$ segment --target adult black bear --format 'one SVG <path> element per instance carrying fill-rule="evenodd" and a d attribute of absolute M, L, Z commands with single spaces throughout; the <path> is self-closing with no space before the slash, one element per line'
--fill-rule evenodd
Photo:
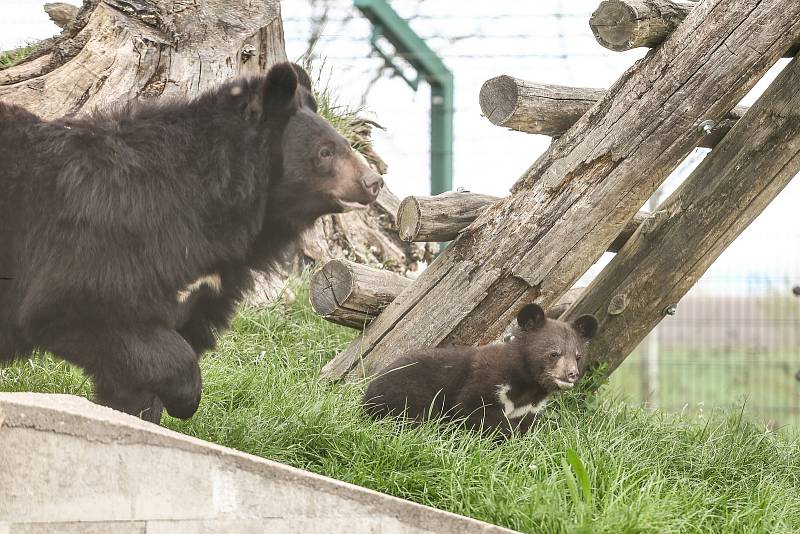
<path fill-rule="evenodd" d="M 516 335 L 511 342 L 477 347 L 447 347 L 417 351 L 407 354 L 386 368 L 369 384 L 363 399 L 363 405 L 367 413 L 376 418 L 392 415 L 401 416 L 419 422 L 430 419 L 463 420 L 468 427 L 492 432 L 497 430 L 500 437 L 508 436 L 515 429 L 523 433 L 529 429 L 545 405 L 549 396 L 556 391 L 573 387 L 580 376 L 579 363 L 586 350 L 586 345 L 597 332 L 598 322 L 593 315 L 584 315 L 570 323 L 547 318 L 544 311 L 536 304 L 528 304 L 518 312 Z"/>
<path fill-rule="evenodd" d="M 0 363 L 27 356 L 38 347 L 82 367 L 93 379 L 98 402 L 158 423 L 164 406 L 172 416 L 187 418 L 195 413 L 202 393 L 198 356 L 214 345 L 213 330 L 226 328 L 236 304 L 251 284 L 250 269 L 269 269 L 289 244 L 319 216 L 369 204 L 376 199 L 383 182 L 317 112 L 307 73 L 289 63 L 274 66 L 265 77 L 233 81 L 190 102 L 136 104 L 83 117 L 45 122 L 18 106 L 0 104 Z"/>

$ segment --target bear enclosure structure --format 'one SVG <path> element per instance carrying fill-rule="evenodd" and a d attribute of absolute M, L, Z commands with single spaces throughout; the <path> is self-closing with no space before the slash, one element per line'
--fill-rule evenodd
<path fill-rule="evenodd" d="M 514 185 L 510 196 L 500 199 L 465 192 L 405 199 L 398 209 L 397 229 L 406 241 L 455 241 L 413 282 L 338 260 L 323 266 L 312 278 L 312 304 L 319 314 L 335 322 L 363 328 L 363 332 L 322 370 L 328 379 L 369 377 L 409 350 L 446 344 L 483 344 L 499 339 L 521 305 L 537 301 L 551 316 L 569 320 L 590 312 L 600 320 L 599 334 L 590 345 L 589 364 L 606 364 L 610 374 L 677 303 L 723 251 L 750 224 L 800 170 L 800 63 L 794 58 L 750 109 L 735 106 L 775 62 L 797 53 L 800 40 L 800 3 L 777 0 L 705 0 L 694 5 L 664 0 L 604 0 L 589 21 L 599 43 L 615 51 L 644 46 L 654 48 L 606 91 L 547 85 L 501 75 L 486 82 L 479 93 L 482 112 L 494 125 L 554 137 L 552 144 Z M 637 211 L 686 156 L 698 145 L 713 149 L 683 184 L 651 214 Z M 617 255 L 585 289 L 572 286 L 607 249 Z"/>

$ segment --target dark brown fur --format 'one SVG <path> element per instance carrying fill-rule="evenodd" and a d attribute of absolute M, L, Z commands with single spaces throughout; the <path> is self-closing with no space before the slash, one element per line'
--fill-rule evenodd
<path fill-rule="evenodd" d="M 591 315 L 582 316 L 571 324 L 547 318 L 539 306 L 531 304 L 521 308 L 517 318 L 518 326 L 513 339 L 507 343 L 472 347 L 448 347 L 417 351 L 404 356 L 379 373 L 367 388 L 363 401 L 366 412 L 375 418 L 397 415 L 419 422 L 431 419 L 464 420 L 468 427 L 508 436 L 515 428 L 524 433 L 536 419 L 536 409 L 520 414 L 524 410 L 509 411 L 503 400 L 512 403 L 515 409 L 539 405 L 557 390 L 572 387 L 580 376 L 579 363 L 588 343 L 597 331 L 597 320 Z"/>
<path fill-rule="evenodd" d="M 354 203 L 365 205 L 374 200 L 383 182 L 318 114 L 307 74 L 295 65 L 280 64 L 265 76 L 233 81 L 194 100 L 128 105 L 82 117 L 45 122 L 18 106 L 0 104 L 0 363 L 27 356 L 37 346 L 82 367 L 94 380 L 97 401 L 158 423 L 164 405 L 171 415 L 186 418 L 196 411 L 202 390 L 198 356 L 215 345 L 214 331 L 226 328 L 237 301 L 252 284 L 250 269 L 270 269 L 292 242 L 322 214 L 337 212 Z M 211 278 L 217 282 L 194 285 L 194 281 Z"/>

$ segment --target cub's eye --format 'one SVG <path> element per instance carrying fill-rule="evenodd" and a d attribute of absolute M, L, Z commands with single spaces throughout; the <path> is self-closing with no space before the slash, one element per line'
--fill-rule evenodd
<path fill-rule="evenodd" d="M 576 358 L 575 356 L 576 362 L 581 360 L 582 359 L 582 355 L 580 354 L 576 354 Z"/>
<path fill-rule="evenodd" d="M 556 351 L 554 351 L 549 354 L 549 357 L 553 359 L 558 359 L 560 356 L 560 352 Z"/>
<path fill-rule="evenodd" d="M 331 158 L 333 156 L 333 152 L 331 148 L 327 147 L 323 147 L 320 151 L 319 154 L 320 158 L 327 159 L 327 158 Z"/>

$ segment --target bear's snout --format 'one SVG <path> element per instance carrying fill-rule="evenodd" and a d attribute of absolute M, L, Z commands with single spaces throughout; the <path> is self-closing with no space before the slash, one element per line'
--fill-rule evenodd
<path fill-rule="evenodd" d="M 377 197 L 384 184 L 384 180 L 380 175 L 375 172 L 371 172 L 362 178 L 362 184 L 366 192 L 371 195 L 373 200 Z"/>

